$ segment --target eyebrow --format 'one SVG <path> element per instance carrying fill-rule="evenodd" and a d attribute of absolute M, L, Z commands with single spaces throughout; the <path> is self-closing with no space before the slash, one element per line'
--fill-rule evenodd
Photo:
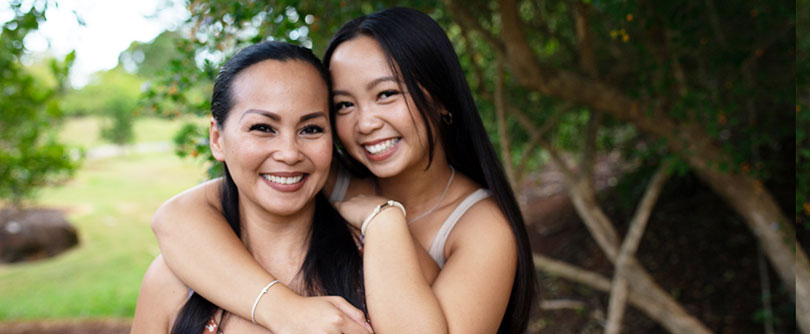
<path fill-rule="evenodd" d="M 281 117 L 277 114 L 268 111 L 255 109 L 248 109 L 240 118 L 240 120 L 244 118 L 246 115 L 251 114 L 259 114 L 267 117 L 270 118 L 275 121 L 280 121 Z"/>
<path fill-rule="evenodd" d="M 277 114 L 269 111 L 254 109 L 249 109 L 241 116 L 240 120 L 246 116 L 244 115 L 251 114 L 257 114 L 265 116 L 277 122 L 281 120 L 281 117 Z M 309 120 L 320 117 L 326 117 L 326 113 L 321 111 L 317 111 L 301 116 L 299 122 L 303 122 Z"/>
<path fill-rule="evenodd" d="M 392 76 L 387 76 L 385 77 L 381 77 L 374 80 L 373 80 L 366 85 L 366 90 L 370 90 L 380 83 L 387 81 L 392 81 L 397 82 L 396 78 Z M 332 94 L 335 96 L 340 95 L 344 95 L 349 96 L 350 94 L 348 92 L 340 90 L 333 90 Z"/>
<path fill-rule="evenodd" d="M 321 111 L 317 111 L 319 112 L 315 112 L 301 116 L 300 121 L 301 122 L 305 122 L 305 121 L 320 117 L 322 117 L 327 118 L 326 113 L 325 113 Z"/>

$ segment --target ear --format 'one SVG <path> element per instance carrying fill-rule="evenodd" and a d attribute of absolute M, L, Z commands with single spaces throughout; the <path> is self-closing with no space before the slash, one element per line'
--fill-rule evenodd
<path fill-rule="evenodd" d="M 224 161 L 225 156 L 223 148 L 224 146 L 224 137 L 222 131 L 217 124 L 216 120 L 212 117 L 210 120 L 209 129 L 209 144 L 212 154 L 217 161 Z"/>

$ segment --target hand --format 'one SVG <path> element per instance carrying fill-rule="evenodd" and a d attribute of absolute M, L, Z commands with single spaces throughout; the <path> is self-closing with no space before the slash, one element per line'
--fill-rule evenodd
<path fill-rule="evenodd" d="M 303 297 L 299 296 L 284 306 L 286 311 L 282 321 L 277 322 L 270 328 L 273 333 L 278 334 L 307 333 L 366 334 L 373 333 L 371 326 L 366 322 L 364 313 L 356 308 L 343 298 L 338 296 Z"/>
<path fill-rule="evenodd" d="M 375 207 L 384 203 L 388 200 L 378 196 L 358 195 L 347 200 L 336 202 L 334 205 L 344 219 L 354 227 L 360 229 L 363 222 L 373 211 Z"/>

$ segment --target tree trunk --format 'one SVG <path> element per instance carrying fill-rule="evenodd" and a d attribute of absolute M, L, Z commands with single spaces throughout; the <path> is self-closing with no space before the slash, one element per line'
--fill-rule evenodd
<path fill-rule="evenodd" d="M 805 333 L 810 333 L 810 264 L 804 251 L 795 238 L 795 231 L 774 200 L 760 182 L 746 175 L 736 175 L 721 172 L 711 167 L 705 167 L 709 164 L 699 156 L 694 155 L 687 158 L 698 174 L 705 182 L 740 214 L 758 239 L 776 271 L 787 288 L 795 297 L 797 322 L 801 331 Z"/>
<path fill-rule="evenodd" d="M 506 58 L 517 80 L 525 87 L 543 94 L 582 104 L 608 113 L 617 118 L 633 124 L 642 131 L 666 140 L 670 149 L 687 160 L 701 178 L 742 216 L 762 245 L 770 261 L 787 287 L 795 296 L 799 326 L 803 333 L 810 334 L 810 264 L 805 253 L 796 242 L 794 229 L 781 211 L 773 198 L 761 183 L 746 175 L 734 174 L 717 170 L 717 163 L 732 161 L 697 124 L 677 124 L 664 112 L 628 97 L 615 88 L 601 82 L 583 77 L 573 72 L 541 66 L 529 45 L 523 30 L 521 18 L 518 13 L 516 0 L 500 0 L 500 7 L 502 27 L 501 35 L 503 42 L 493 46 L 506 54 Z"/>

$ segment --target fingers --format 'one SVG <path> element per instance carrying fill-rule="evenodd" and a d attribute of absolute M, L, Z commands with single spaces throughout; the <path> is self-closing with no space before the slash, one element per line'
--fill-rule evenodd
<path fill-rule="evenodd" d="M 341 297 L 333 296 L 329 299 L 338 309 L 349 317 L 353 322 L 346 323 L 347 325 L 356 326 L 363 330 L 357 333 L 373 333 L 373 330 L 370 325 L 366 322 L 365 315 L 362 311 L 358 309 Z"/>

